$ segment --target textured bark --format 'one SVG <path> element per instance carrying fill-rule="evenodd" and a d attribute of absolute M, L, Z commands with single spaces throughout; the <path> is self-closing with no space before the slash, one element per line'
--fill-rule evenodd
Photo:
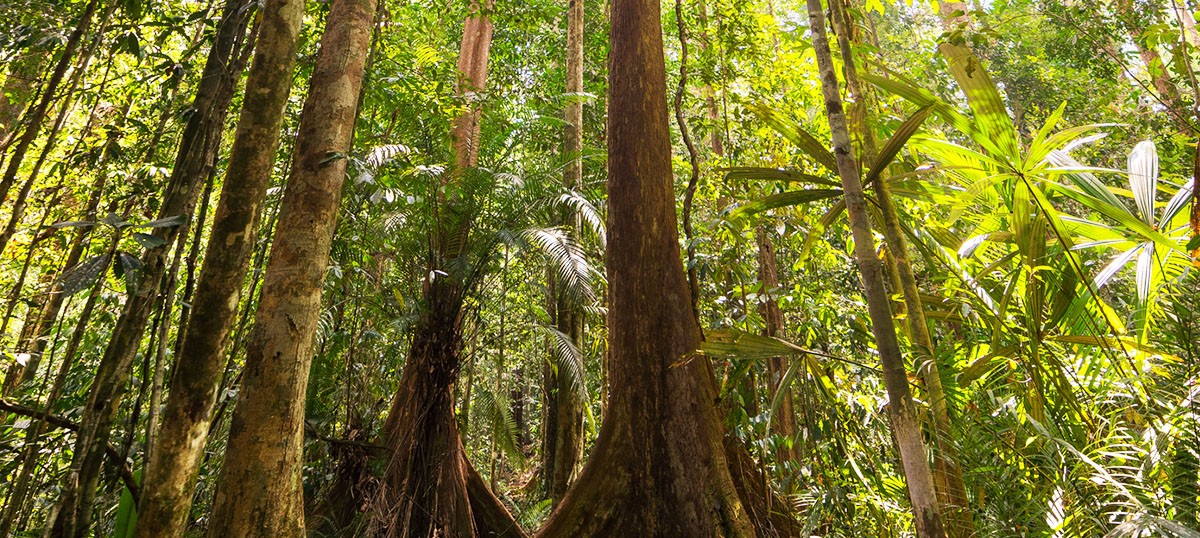
<path fill-rule="evenodd" d="M 917 283 L 909 257 L 907 243 L 885 173 L 876 178 L 873 184 L 883 223 L 883 231 L 888 247 L 889 267 L 899 285 L 893 287 L 902 291 L 904 310 L 910 337 L 915 348 L 917 373 L 928 395 L 933 420 L 935 488 L 949 536 L 957 538 L 975 536 L 974 523 L 951 426 L 950 414 L 933 343 Z M 832 15 L 842 56 L 847 87 L 853 99 L 851 127 L 860 134 L 864 159 L 872 163 L 876 160 L 877 142 L 868 116 L 873 97 L 859 79 L 858 68 L 852 53 L 855 34 L 853 22 L 843 0 L 831 0 Z M 970 17 L 963 15 L 953 21 L 956 25 L 970 24 Z M 958 10 L 943 10 L 944 22 Z"/>
<path fill-rule="evenodd" d="M 58 512 L 50 534 L 54 537 L 86 536 L 91 528 L 92 507 L 103 463 L 103 448 L 107 443 L 115 417 L 125 394 L 132 364 L 149 320 L 163 275 L 167 268 L 167 255 L 178 234 L 178 226 L 154 229 L 154 235 L 162 241 L 162 246 L 146 250 L 141 259 L 142 269 L 136 289 L 127 299 L 101 360 L 90 390 Z M 223 133 L 224 123 L 244 61 L 241 55 L 245 42 L 245 25 L 232 18 L 225 18 L 221 23 L 199 83 L 195 100 L 180 143 L 174 167 L 164 194 L 158 217 L 167 218 L 190 215 L 201 186 L 214 164 Z"/>
<path fill-rule="evenodd" d="M 304 10 L 304 1 L 269 2 L 264 8 L 256 42 L 255 57 L 248 76 L 246 95 L 197 287 L 173 376 L 158 442 L 147 465 L 144 496 L 139 507 L 137 537 L 183 536 L 215 401 L 225 365 L 225 354 L 256 239 L 258 227 L 278 148 L 280 128 L 291 88 L 299 32 Z M 227 9 L 235 17 L 250 16 L 244 0 L 229 0 Z"/>
<path fill-rule="evenodd" d="M 451 388 L 460 367 L 461 334 L 459 315 L 462 293 L 445 278 L 432 282 L 426 297 L 428 306 L 418 323 L 403 374 L 385 426 L 386 443 L 390 454 L 377 504 L 374 524 L 379 535 L 391 537 L 448 537 L 501 536 L 520 537 L 525 535 L 467 460 L 453 415 Z"/>
<path fill-rule="evenodd" d="M 759 280 L 763 287 L 762 293 L 767 294 L 767 298 L 760 303 L 760 311 L 764 321 L 763 335 L 770 337 L 782 336 L 784 325 L 782 313 L 772 292 L 779 287 L 778 267 L 774 248 L 765 226 L 759 226 L 756 233 L 756 239 L 758 246 Z M 771 433 L 794 441 L 797 434 L 796 411 L 791 387 L 781 387 L 780 383 L 787 369 L 787 360 L 782 357 L 773 357 L 767 361 L 768 383 L 770 399 L 774 401 L 779 391 L 784 390 L 780 405 L 771 418 Z M 797 462 L 799 454 L 793 445 L 779 449 L 775 457 L 781 462 Z"/>
<path fill-rule="evenodd" d="M 5 202 L 27 152 L 40 133 L 51 103 L 58 97 L 58 87 L 62 82 L 80 44 L 92 25 L 95 14 L 100 4 L 100 0 L 90 0 L 85 6 L 74 29 L 68 37 L 53 71 L 42 89 L 42 96 L 29 112 L 25 130 L 17 141 L 0 182 L 0 204 Z"/>
<path fill-rule="evenodd" d="M 569 376 L 558 374 L 547 367 L 548 398 L 546 431 L 547 439 L 543 473 L 546 492 L 554 504 L 559 502 L 578 472 L 583 450 L 583 400 Z M 563 185 L 566 189 L 579 191 L 582 187 L 583 111 L 581 98 L 571 98 L 563 109 L 565 122 L 563 152 L 568 160 L 564 172 Z M 583 91 L 583 40 L 584 0 L 568 0 L 566 68 L 566 93 L 577 94 Z M 568 336 L 578 349 L 582 347 L 584 317 L 577 300 L 573 300 L 566 290 L 550 282 L 551 301 L 557 330 Z M 568 211 L 561 224 L 567 227 L 569 236 L 578 241 L 581 224 L 578 215 Z M 548 280 L 553 280 L 553 271 L 547 271 Z"/>
<path fill-rule="evenodd" d="M 600 436 L 584 469 L 539 535 L 545 537 L 637 536 L 755 536 L 755 530 L 733 484 L 723 442 L 723 429 L 715 403 L 717 394 L 710 364 L 694 354 L 701 339 L 680 254 L 672 177 L 668 113 L 659 2 L 650 0 L 615 0 L 611 12 L 608 218 L 607 270 L 609 286 L 610 397 Z"/>
<path fill-rule="evenodd" d="M 820 0 L 807 0 L 808 12 L 814 47 L 820 73 L 825 106 L 831 129 L 834 149 L 855 245 L 855 255 L 863 284 L 873 331 L 881 361 L 884 380 L 889 397 L 888 409 L 907 483 L 918 537 L 945 537 L 932 476 L 927 461 L 924 442 L 895 330 L 884 280 L 882 264 L 875 251 L 872 231 L 862 186 L 859 165 L 854 157 L 825 26 L 825 19 Z"/>
<path fill-rule="evenodd" d="M 375 0 L 334 0 L 330 10 L 299 127 L 294 165 L 285 191 L 279 218 L 279 231 L 275 236 L 247 353 L 245 371 L 230 430 L 230 438 L 218 483 L 208 537 L 304 537 L 302 482 L 304 405 L 324 283 L 348 160 L 330 157 L 344 155 L 350 150 L 376 7 Z"/>
<path fill-rule="evenodd" d="M 492 4 L 491 0 L 484 0 L 483 5 L 477 0 L 472 0 L 469 16 L 465 22 L 458 61 L 458 79 L 455 92 L 467 103 L 467 110 L 453 120 L 451 127 L 451 137 L 454 149 L 455 167 L 458 172 L 474 167 L 478 160 L 481 123 L 481 108 L 476 104 L 481 98 L 486 86 L 487 68 L 493 30 L 493 23 L 487 12 L 491 10 Z"/>
<path fill-rule="evenodd" d="M 421 316 L 416 327 L 405 367 L 384 428 L 390 456 L 374 511 L 374 525 L 378 534 L 391 537 L 423 537 L 524 536 L 523 532 L 467 460 L 453 414 L 452 386 L 461 368 L 461 314 L 464 290 L 458 274 L 449 274 L 426 282 Z M 455 152 L 453 168 L 441 179 L 447 184 L 457 180 L 477 163 L 481 113 L 477 94 L 485 89 L 488 58 L 492 36 L 492 23 L 487 13 L 491 5 L 472 2 L 460 46 L 458 93 L 467 103 L 467 109 L 453 121 L 450 134 Z M 466 219 L 445 218 L 432 238 L 437 264 L 449 273 L 458 273 L 448 267 L 464 253 L 469 230 Z M 455 214 L 456 199 L 441 199 L 446 215 Z"/>

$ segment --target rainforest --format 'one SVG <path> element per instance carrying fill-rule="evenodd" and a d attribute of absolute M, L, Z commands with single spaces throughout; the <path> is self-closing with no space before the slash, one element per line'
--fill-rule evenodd
<path fill-rule="evenodd" d="M 645 537 L 1200 538 L 1200 2 L 1178 0 L 0 0 L 0 537 L 559 538 Z"/>

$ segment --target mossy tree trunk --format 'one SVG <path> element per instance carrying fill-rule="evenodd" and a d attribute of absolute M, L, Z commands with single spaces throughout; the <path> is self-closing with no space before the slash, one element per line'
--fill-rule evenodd
<path fill-rule="evenodd" d="M 861 180 L 861 171 L 853 152 L 831 51 L 825 28 L 825 17 L 821 0 L 807 0 L 808 12 L 814 47 L 821 78 L 823 96 L 832 134 L 834 150 L 855 245 L 855 256 L 864 287 L 871 323 L 882 365 L 883 376 L 889 399 L 888 409 L 912 505 L 917 534 L 921 538 L 945 536 L 932 474 L 928 465 L 925 444 L 896 333 L 884 279 L 883 265 L 875 250 L 874 239 Z"/>
<path fill-rule="evenodd" d="M 304 404 L 331 245 L 336 226 L 352 140 L 376 8 L 376 0 L 335 0 L 330 8 L 300 122 L 292 170 L 286 186 L 275 235 L 247 351 L 245 368 L 208 530 L 209 537 L 301 537 L 305 535 L 302 482 L 304 425 Z M 288 18 L 289 33 L 298 19 Z"/>
<path fill-rule="evenodd" d="M 246 94 L 198 284 L 198 289 L 182 339 L 161 428 L 147 468 L 136 533 L 141 538 L 183 536 L 195 484 L 224 367 L 226 349 L 255 242 L 261 213 L 279 145 L 280 128 L 292 83 L 298 36 L 304 11 L 302 0 L 270 1 L 263 7 L 253 64 L 248 75 Z M 229 0 L 225 16 L 239 18 L 236 24 L 244 25 L 254 11 L 245 0 Z"/>

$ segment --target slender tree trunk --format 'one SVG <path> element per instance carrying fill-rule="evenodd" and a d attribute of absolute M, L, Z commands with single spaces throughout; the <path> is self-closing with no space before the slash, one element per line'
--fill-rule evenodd
<path fill-rule="evenodd" d="M 335 0 L 331 6 L 299 127 L 293 167 L 279 214 L 279 232 L 275 236 L 246 357 L 246 365 L 208 532 L 209 537 L 302 537 L 305 532 L 301 478 L 305 397 L 325 278 L 348 159 L 329 157 L 350 152 L 376 4 L 374 0 Z"/>
<path fill-rule="evenodd" d="M 93 284 L 68 342 L 57 374 L 52 383 L 43 408 L 46 413 L 50 412 L 56 404 L 67 376 L 74 362 L 97 301 L 104 286 L 104 278 L 97 278 Z M 36 463 L 40 438 L 45 429 L 45 424 L 39 422 L 26 431 L 25 447 L 21 469 L 11 491 L 8 510 L 0 521 L 0 536 L 7 536 L 17 515 L 21 512 Z M 114 233 L 102 255 L 110 260 L 115 253 L 119 244 L 119 234 Z M 49 320 L 51 325 L 57 320 Z"/>
<path fill-rule="evenodd" d="M 677 124 L 689 158 L 689 178 L 684 196 L 682 214 L 682 225 L 686 247 L 686 270 L 691 298 L 691 302 L 695 317 L 699 319 L 698 305 L 700 298 L 695 242 L 693 227 L 693 209 L 695 195 L 700 177 L 700 169 L 698 152 L 693 142 L 684 111 L 684 98 L 688 83 L 688 39 L 683 12 L 683 0 L 675 0 L 675 10 L 680 50 L 679 81 L 674 96 L 674 111 Z"/>
<path fill-rule="evenodd" d="M 909 258 L 907 244 L 885 174 L 880 175 L 873 183 L 883 223 L 883 231 L 888 247 L 888 256 L 902 292 L 904 309 L 911 339 L 916 351 L 916 369 L 928 395 L 933 418 L 935 486 L 948 535 L 954 538 L 975 536 L 975 530 L 966 489 L 953 436 L 947 399 L 941 380 L 940 370 L 916 279 Z M 868 116 L 873 99 L 860 80 L 852 50 L 855 39 L 854 25 L 844 0 L 831 0 L 832 17 L 842 55 L 847 87 L 854 101 L 852 108 L 853 125 L 861 137 L 864 157 L 871 163 L 877 158 L 877 142 Z M 957 26 L 970 24 L 970 17 L 959 13 L 961 6 L 947 11 L 943 4 L 943 22 Z"/>
<path fill-rule="evenodd" d="M 32 48 L 24 50 L 9 64 L 0 94 L 0 151 L 6 149 L 19 129 L 19 121 L 35 94 L 35 87 L 45 62 L 47 50 L 39 48 Z"/>
<path fill-rule="evenodd" d="M 279 133 L 291 85 L 304 4 L 302 0 L 269 3 L 264 9 L 244 103 L 197 288 L 175 368 L 157 446 L 148 465 L 137 530 L 139 537 L 182 536 L 184 531 L 225 360 L 225 353 L 254 246 L 267 190 L 279 144 Z M 234 0 L 229 3 L 235 11 L 244 9 L 244 1 Z"/>
<path fill-rule="evenodd" d="M 549 383 L 546 390 L 551 397 L 547 411 L 547 454 L 543 472 L 546 492 L 553 503 L 559 502 L 578 472 L 583 446 L 583 400 L 571 378 L 547 367 Z M 563 185 L 567 190 L 582 190 L 583 111 L 581 98 L 575 97 L 567 102 L 564 111 L 565 120 L 563 153 L 568 159 L 564 172 Z M 583 90 L 583 42 L 584 0 L 568 0 L 566 67 L 566 93 L 578 96 Z M 576 347 L 582 349 L 583 324 L 584 320 L 580 305 L 564 290 L 550 282 L 548 287 L 553 295 L 551 301 L 557 330 L 568 336 Z M 568 211 L 563 217 L 562 224 L 567 227 L 569 236 L 578 242 L 581 223 L 578 216 Z M 547 271 L 547 278 L 553 281 L 553 271 Z"/>
<path fill-rule="evenodd" d="M 610 396 L 600 436 L 583 471 L 538 536 L 548 537 L 633 536 L 754 536 L 756 532 L 734 484 L 723 440 L 723 427 L 715 404 L 716 386 L 710 363 L 694 354 L 702 339 L 691 305 L 690 290 L 680 258 L 671 165 L 669 125 L 659 3 L 651 0 L 614 0 L 611 13 L 608 217 L 607 267 L 609 287 L 609 352 Z"/>
<path fill-rule="evenodd" d="M 58 88 L 61 84 L 83 38 L 90 29 L 96 12 L 100 4 L 100 0 L 90 0 L 83 9 L 75 28 L 68 37 L 53 71 L 42 90 L 42 95 L 38 102 L 29 112 L 27 124 L 22 135 L 18 140 L 3 175 L 0 179 L 0 204 L 5 202 L 27 152 L 40 133 L 51 103 L 57 96 Z"/>
<path fill-rule="evenodd" d="M 921 538 L 945 536 L 932 477 L 927 461 L 923 437 L 894 326 L 884 280 L 882 264 L 875 252 L 873 235 L 861 182 L 859 165 L 853 155 L 831 52 L 825 29 L 825 18 L 820 0 L 808 0 L 808 12 L 814 47 L 819 67 L 825 104 L 833 138 L 833 145 L 855 244 L 855 254 L 864 286 L 872 327 L 883 368 L 883 375 L 890 402 L 888 406 L 913 508 L 917 534 Z"/>
<path fill-rule="evenodd" d="M 46 348 L 52 331 L 66 297 L 62 292 L 61 283 L 55 282 L 51 287 L 48 298 L 41 310 L 33 330 L 29 332 L 29 339 L 22 343 L 22 349 L 30 355 L 29 362 L 20 371 L 10 373 L 12 381 L 6 378 L 4 395 L 9 395 L 16 385 L 34 381 L 42 355 Z M 85 239 L 91 234 L 92 226 L 80 227 L 73 237 L 66 257 L 58 274 L 62 274 L 79 263 L 87 247 Z M 94 220 L 96 211 L 101 200 L 108 173 L 101 169 L 95 180 L 85 208 L 80 216 L 81 220 Z"/>
<path fill-rule="evenodd" d="M 161 240 L 162 246 L 145 250 L 141 260 L 142 268 L 137 288 L 127 299 L 99 366 L 89 394 L 68 475 L 51 536 L 72 538 L 88 535 L 91 526 L 92 506 L 104 458 L 103 450 L 111 433 L 111 428 L 127 388 L 131 365 L 140 345 L 164 271 L 169 247 L 177 239 L 178 227 L 155 228 L 154 235 Z M 187 217 L 191 212 L 202 184 L 214 165 L 222 137 L 225 119 L 244 63 L 246 25 L 244 12 L 222 19 L 198 87 L 196 98 L 181 141 L 159 214 L 160 218 Z"/>
<path fill-rule="evenodd" d="M 16 232 L 23 218 L 29 196 L 49 156 L 54 150 L 63 125 L 69 113 L 74 107 L 74 98 L 92 57 L 94 51 L 100 40 L 98 35 L 83 52 L 73 72 L 63 99 L 49 133 L 35 162 L 12 204 L 10 219 L 0 235 L 0 255 L 4 252 L 10 240 Z M 103 93 L 103 87 L 98 93 Z"/>
<path fill-rule="evenodd" d="M 783 316 L 773 292 L 780 287 L 777 261 L 774 248 L 765 226 L 759 226 L 756 232 L 756 240 L 758 244 L 759 280 L 763 287 L 762 293 L 768 296 L 766 300 L 760 303 L 760 311 L 764 321 L 763 335 L 770 337 L 778 337 L 782 335 L 784 328 Z M 780 357 L 768 359 L 767 365 L 769 394 L 772 402 L 780 390 L 784 391 L 779 408 L 774 412 L 771 422 L 771 433 L 785 438 L 794 442 L 797 434 L 796 412 L 793 394 L 791 386 L 779 386 L 787 369 L 787 359 Z M 798 462 L 798 451 L 793 445 L 780 449 L 776 455 L 779 462 Z"/>

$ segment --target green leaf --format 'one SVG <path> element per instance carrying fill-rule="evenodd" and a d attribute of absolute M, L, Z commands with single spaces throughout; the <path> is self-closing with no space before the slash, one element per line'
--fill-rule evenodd
<path fill-rule="evenodd" d="M 823 177 L 780 168 L 760 167 L 733 167 L 717 169 L 726 173 L 726 179 L 735 180 L 757 180 L 791 182 L 805 182 L 836 187 L 841 187 L 840 183 Z"/>
<path fill-rule="evenodd" d="M 130 223 L 121 218 L 116 214 L 111 212 L 100 220 L 101 222 L 117 229 L 123 228 L 129 225 Z"/>
<path fill-rule="evenodd" d="M 146 249 L 153 249 L 167 244 L 167 241 L 157 236 L 143 233 L 133 233 L 133 239 Z"/>
<path fill-rule="evenodd" d="M 827 146 L 806 131 L 797 123 L 789 118 L 785 118 L 779 111 L 763 105 L 749 105 L 749 109 L 756 114 L 771 127 L 799 149 L 803 151 L 828 170 L 836 172 L 837 168 L 836 158 Z"/>
<path fill-rule="evenodd" d="M 1062 174 L 1084 192 L 1110 205 L 1115 209 L 1123 210 L 1128 214 L 1128 210 L 1124 205 L 1102 181 L 1089 171 L 1089 167 L 1084 166 L 1064 151 L 1055 149 L 1048 152 L 1044 158 L 1046 162 L 1055 166 L 1050 172 Z"/>
<path fill-rule="evenodd" d="M 1169 250 L 1183 251 L 1177 242 L 1171 240 L 1132 214 L 1122 206 L 1114 207 L 1085 193 L 1067 186 L 1050 183 L 1046 183 L 1047 187 L 1067 196 L 1079 203 L 1098 212 L 1104 216 L 1114 220 L 1132 232 L 1140 236 L 1144 240 L 1151 241 Z"/>
<path fill-rule="evenodd" d="M 184 224 L 189 218 L 185 215 L 177 215 L 175 216 L 162 218 L 151 221 L 135 226 L 139 228 L 166 228 L 178 226 Z"/>
<path fill-rule="evenodd" d="M 1138 143 L 1128 157 L 1128 171 L 1130 184 L 1139 213 L 1143 221 L 1151 227 L 1155 226 L 1155 197 L 1157 193 L 1157 184 L 1159 172 L 1159 159 L 1154 143 L 1148 139 Z"/>
<path fill-rule="evenodd" d="M 137 506 L 132 494 L 127 487 L 123 487 L 120 494 L 119 502 L 116 514 L 113 535 L 114 538 L 133 538 L 138 515 L 137 512 Z M 133 475 L 135 480 L 140 484 L 142 479 L 142 470 L 137 470 Z"/>
<path fill-rule="evenodd" d="M 908 80 L 893 73 L 892 79 L 865 73 L 861 75 L 864 79 L 883 90 L 898 96 L 922 107 L 933 104 L 933 112 L 957 130 L 965 134 L 993 155 L 1000 155 L 1003 151 L 985 133 L 980 130 L 970 118 L 954 108 L 940 101 L 937 97 Z"/>
<path fill-rule="evenodd" d="M 974 115 L 974 119 L 979 131 L 1000 153 L 992 156 L 1013 163 L 1021 162 L 1015 126 L 1008 114 L 1005 103 L 996 86 L 979 61 L 967 46 L 947 43 L 941 43 L 938 48 L 949 64 L 951 73 L 965 94 Z M 978 144 L 980 140 L 979 136 L 972 136 Z"/>
<path fill-rule="evenodd" d="M 143 265 L 139 259 L 124 251 L 118 253 L 118 259 L 120 263 L 114 265 L 114 269 L 119 267 L 122 271 L 116 276 L 125 278 L 126 288 L 127 292 L 132 293 L 137 290 L 139 283 L 138 276 L 143 267 Z"/>
<path fill-rule="evenodd" d="M 768 196 L 745 203 L 731 212 L 728 220 L 739 221 L 749 216 L 772 209 L 783 207 L 799 205 L 841 196 L 843 192 L 839 189 L 807 189 L 809 190 L 790 191 Z"/>
<path fill-rule="evenodd" d="M 95 226 L 102 223 L 96 221 L 63 221 L 65 222 L 60 222 L 50 225 L 51 228 L 59 229 L 71 227 L 82 227 Z"/>
<path fill-rule="evenodd" d="M 935 105 L 930 104 L 921 108 L 899 126 L 880 151 L 868 174 L 864 179 L 864 183 L 869 184 L 876 180 L 892 162 L 911 137 L 915 134 L 933 110 Z"/>
<path fill-rule="evenodd" d="M 758 360 L 783 356 L 811 353 L 810 351 L 778 338 L 763 336 L 734 329 L 720 329 L 706 332 L 700 351 L 707 356 L 733 359 Z"/>
<path fill-rule="evenodd" d="M 70 269 L 63 272 L 59 278 L 59 282 L 65 295 L 70 296 L 91 286 L 102 273 L 107 266 L 109 259 L 107 253 L 90 258 Z"/>

